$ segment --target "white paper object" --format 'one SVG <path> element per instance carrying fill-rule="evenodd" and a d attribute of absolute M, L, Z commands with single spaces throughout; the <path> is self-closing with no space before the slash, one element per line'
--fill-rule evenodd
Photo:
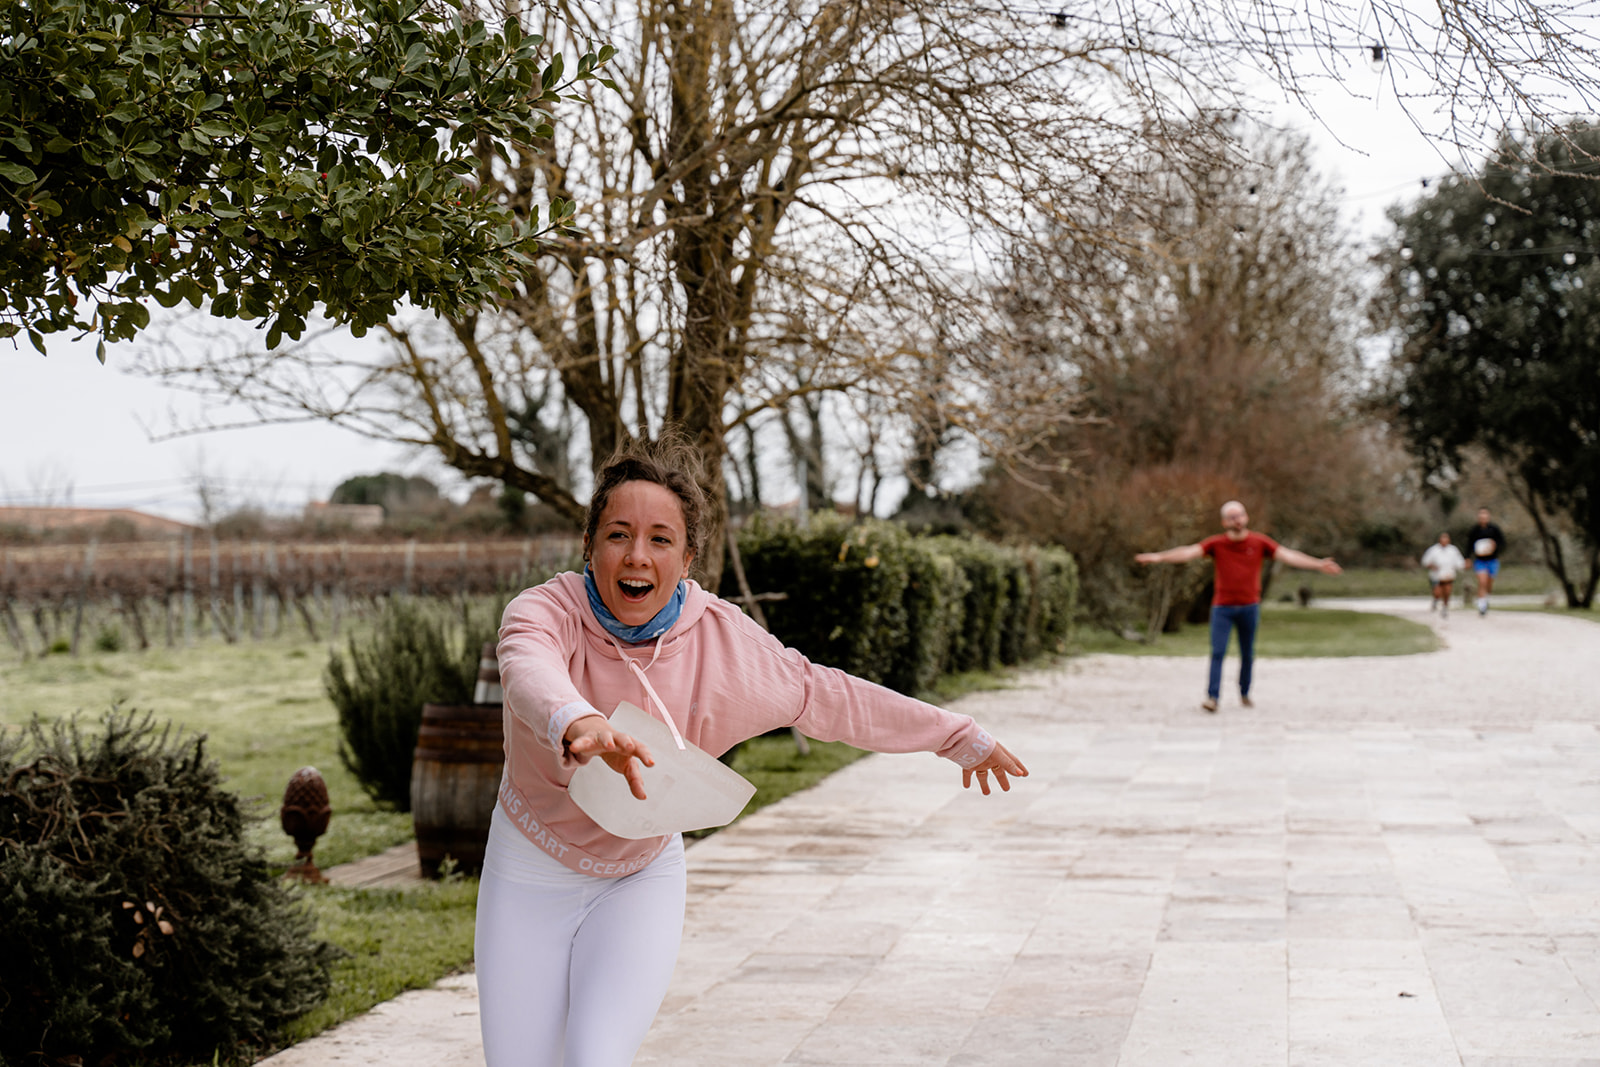
<path fill-rule="evenodd" d="M 724 825 L 737 817 L 756 790 L 755 785 L 690 742 L 680 751 L 666 725 L 637 706 L 623 701 L 610 717 L 611 726 L 647 745 L 656 764 L 652 767 L 637 762 L 647 799 L 640 801 L 632 795 L 626 780 L 597 757 L 577 769 L 568 785 L 569 797 L 604 830 L 620 838 L 639 839 Z"/>

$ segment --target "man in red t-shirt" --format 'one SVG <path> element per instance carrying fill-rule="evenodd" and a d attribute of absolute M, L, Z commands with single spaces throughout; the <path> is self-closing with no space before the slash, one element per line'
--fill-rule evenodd
<path fill-rule="evenodd" d="M 1207 695 L 1201 707 L 1215 713 L 1219 703 L 1222 665 L 1233 628 L 1238 628 L 1242 661 L 1239 682 L 1242 705 L 1253 706 L 1249 694 L 1252 676 L 1254 639 L 1259 620 L 1262 569 L 1266 559 L 1276 559 L 1292 567 L 1336 575 L 1342 570 L 1332 558 L 1319 559 L 1279 545 L 1268 537 L 1248 530 L 1248 514 L 1240 501 L 1229 501 L 1220 509 L 1224 532 L 1197 543 L 1157 552 L 1140 553 L 1134 558 L 1141 563 L 1182 563 L 1210 555 L 1215 565 L 1215 592 L 1210 620 L 1211 656 Z"/>

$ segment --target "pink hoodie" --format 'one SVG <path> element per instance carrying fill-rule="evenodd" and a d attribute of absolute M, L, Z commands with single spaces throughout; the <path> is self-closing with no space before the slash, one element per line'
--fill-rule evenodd
<path fill-rule="evenodd" d="M 657 642 L 622 646 L 602 627 L 591 611 L 582 575 L 566 572 L 515 597 L 504 613 L 497 649 L 503 688 L 506 762 L 499 797 L 500 806 L 524 834 L 571 869 L 599 877 L 618 877 L 641 869 L 658 855 L 669 839 L 624 840 L 604 832 L 567 797 L 567 784 L 578 765 L 562 750 L 562 736 L 575 719 L 598 712 L 608 715 L 624 700 L 659 715 L 627 661 L 644 670 L 686 740 L 717 756 L 739 741 L 791 724 L 818 740 L 840 740 L 879 752 L 932 751 L 963 766 L 975 766 L 993 749 L 993 741 L 969 716 L 955 714 L 811 661 L 766 633 L 734 605 L 708 593 L 691 580 L 680 620 Z"/>

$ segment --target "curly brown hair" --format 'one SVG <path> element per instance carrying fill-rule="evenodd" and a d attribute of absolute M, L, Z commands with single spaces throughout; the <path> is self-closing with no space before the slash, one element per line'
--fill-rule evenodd
<path fill-rule="evenodd" d="M 677 497 L 682 508 L 687 540 L 687 554 L 697 559 L 702 545 L 707 501 L 700 484 L 702 466 L 699 454 L 681 435 L 668 432 L 654 442 L 631 440 L 619 447 L 600 469 L 588 507 L 584 538 L 584 559 L 589 559 L 601 515 L 616 487 L 630 481 L 643 481 L 663 486 Z"/>

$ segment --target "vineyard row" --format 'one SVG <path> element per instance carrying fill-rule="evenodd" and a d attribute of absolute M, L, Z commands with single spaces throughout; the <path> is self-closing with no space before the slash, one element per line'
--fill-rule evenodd
<path fill-rule="evenodd" d="M 561 536 L 517 541 L 375 544 L 198 541 L 190 536 L 180 542 L 0 549 L 0 631 L 23 656 L 55 650 L 79 654 L 88 614 L 122 620 L 140 650 L 160 641 L 171 647 L 214 635 L 232 643 L 248 637 L 257 640 L 280 633 L 291 617 L 298 618 L 311 639 L 337 638 L 347 616 L 361 606 L 391 595 L 467 597 L 514 592 L 576 562 L 579 541 Z"/>

